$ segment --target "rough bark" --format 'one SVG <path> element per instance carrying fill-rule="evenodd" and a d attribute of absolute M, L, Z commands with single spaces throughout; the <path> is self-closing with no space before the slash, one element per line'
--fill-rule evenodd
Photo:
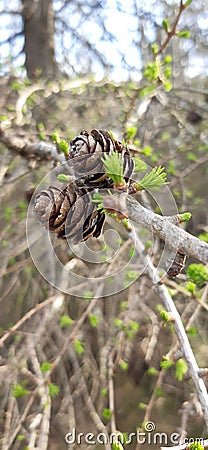
<path fill-rule="evenodd" d="M 180 228 L 171 222 L 171 217 L 166 218 L 152 212 L 153 211 L 148 210 L 141 205 L 134 199 L 128 197 L 127 203 L 128 211 L 128 215 L 130 219 L 143 226 L 147 229 L 155 234 L 161 239 L 167 243 L 170 249 L 178 251 L 187 256 L 205 264 L 208 264 L 208 247 L 207 243 L 188 233 L 184 229 Z"/>
<path fill-rule="evenodd" d="M 208 245 L 207 243 L 188 233 L 183 229 L 178 227 L 179 224 L 177 216 L 161 216 L 144 207 L 135 199 L 122 193 L 119 198 L 113 197 L 105 197 L 102 203 L 104 208 L 121 212 L 125 216 L 134 222 L 142 226 L 157 236 L 167 244 L 170 249 L 185 255 L 197 261 L 207 264 L 208 262 Z"/>
<path fill-rule="evenodd" d="M 22 138 L 21 136 L 15 135 L 11 133 L 6 132 L 0 127 L 0 142 L 4 144 L 8 149 L 19 154 L 24 157 L 28 159 L 33 158 L 44 160 L 51 160 L 55 162 L 65 163 L 65 158 L 63 153 L 58 152 L 55 144 L 46 143 L 42 142 L 36 143 L 31 143 L 26 137 Z"/>
<path fill-rule="evenodd" d="M 25 61 L 28 77 L 32 79 L 39 77 L 47 78 L 54 77 L 57 71 L 55 60 L 54 47 L 54 16 L 52 0 L 22 0 L 23 9 L 22 12 L 22 16 L 24 25 L 25 45 L 26 63 Z"/>

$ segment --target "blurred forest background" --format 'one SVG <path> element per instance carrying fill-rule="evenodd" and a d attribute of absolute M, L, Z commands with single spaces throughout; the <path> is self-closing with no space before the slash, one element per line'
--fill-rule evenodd
<path fill-rule="evenodd" d="M 190 379 L 178 376 L 175 363 L 161 367 L 164 355 L 180 354 L 176 337 L 170 324 L 165 325 L 158 310 L 162 302 L 155 288 L 145 273 L 135 282 L 141 262 L 139 256 L 133 271 L 126 271 L 125 289 L 108 297 L 102 298 L 102 286 L 98 286 L 99 299 L 89 290 L 87 279 L 99 269 L 70 253 L 66 242 L 52 238 L 58 256 L 62 263 L 86 278 L 84 286 L 78 286 L 75 295 L 68 295 L 57 290 L 44 279 L 33 264 L 26 239 L 26 220 L 28 205 L 34 191 L 44 176 L 59 163 L 51 158 L 51 136 L 55 129 L 63 139 L 70 140 L 82 130 L 101 129 L 112 130 L 121 141 L 124 137 L 133 149 L 151 166 L 163 165 L 168 175 L 169 187 L 180 211 L 191 211 L 192 217 L 186 226 L 187 231 L 208 242 L 207 214 L 208 110 L 208 13 L 206 0 L 181 1 L 177 0 L 124 1 L 68 0 L 0 0 L 0 159 L 1 206 L 0 281 L 0 328 L 0 445 L 3 450 L 88 448 L 87 443 L 68 445 L 63 437 L 74 428 L 79 432 L 105 433 L 117 430 L 128 433 L 133 432 L 149 419 L 155 422 L 157 431 L 194 437 L 206 435 L 204 420 Z M 190 281 L 185 270 L 193 261 L 188 260 L 184 271 L 174 280 L 166 278 L 165 282 L 180 313 L 200 367 L 208 367 L 207 286 Z M 103 239 L 92 240 L 91 247 L 103 250 L 107 273 L 117 270 L 132 248 L 127 231 L 115 223 L 111 223 L 120 233 L 120 248 L 116 257 L 109 245 L 103 247 Z M 160 239 L 154 239 L 152 259 L 156 264 L 162 249 Z M 142 228 L 140 234 L 148 252 L 152 237 Z M 156 211 L 156 204 L 145 194 L 142 202 Z M 139 450 L 140 446 L 135 441 L 124 448 Z M 48 267 L 53 271 L 53 262 L 48 260 Z M 110 448 L 97 444 L 94 448 Z"/>

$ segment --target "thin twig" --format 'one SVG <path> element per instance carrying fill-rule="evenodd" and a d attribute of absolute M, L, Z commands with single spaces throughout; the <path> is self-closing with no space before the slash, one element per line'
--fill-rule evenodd
<path fill-rule="evenodd" d="M 170 183 L 170 188 L 172 188 L 176 185 L 177 185 L 179 181 L 187 176 L 193 171 L 200 165 L 206 163 L 208 159 L 208 155 L 206 154 L 199 158 L 197 160 L 191 164 L 177 175 L 174 178 Z"/>
<path fill-rule="evenodd" d="M 80 329 L 94 308 L 99 299 L 99 297 L 102 293 L 103 285 L 101 285 L 97 290 L 96 295 L 97 296 L 93 297 L 88 306 L 81 316 L 77 321 L 72 330 L 70 334 L 65 341 L 64 345 L 63 346 L 60 350 L 60 352 L 55 359 L 52 365 L 50 373 L 58 366 L 65 353 L 68 349 L 70 344 L 74 340 Z"/>
<path fill-rule="evenodd" d="M 38 438 L 37 447 L 43 450 L 47 450 L 48 446 L 49 434 L 50 425 L 51 411 L 51 399 L 46 381 L 41 371 L 40 364 L 32 339 L 30 338 L 28 341 L 28 348 L 31 361 L 35 372 L 37 376 L 38 384 L 38 391 L 41 401 L 42 413 Z"/>
<path fill-rule="evenodd" d="M 180 437 L 179 444 L 181 444 L 185 442 L 185 437 L 186 439 L 188 425 L 191 414 L 193 414 L 194 404 L 194 394 L 191 394 L 190 397 L 189 401 L 187 401 L 183 402 L 181 409 L 179 412 L 181 416 L 179 432 L 180 432 Z"/>
<path fill-rule="evenodd" d="M 178 292 L 176 293 L 180 293 L 184 295 L 189 298 L 193 298 L 193 294 L 185 288 L 185 287 L 178 284 L 173 280 L 168 278 L 163 279 L 164 283 L 172 288 Z"/>
<path fill-rule="evenodd" d="M 155 54 L 154 56 L 156 57 L 164 51 L 167 46 L 169 42 L 176 33 L 176 29 L 182 13 L 186 8 L 185 4 L 183 4 L 183 0 L 180 0 L 180 4 L 178 13 L 176 17 L 173 25 L 171 30 L 167 32 L 167 36 L 166 38 L 159 49 Z"/>
<path fill-rule="evenodd" d="M 5 416 L 5 423 L 4 434 L 2 444 L 2 450 L 7 450 L 8 448 L 9 437 L 11 432 L 11 428 L 12 416 L 13 411 L 16 400 L 14 397 L 10 397 L 8 401 L 7 410 Z"/>
<path fill-rule="evenodd" d="M 34 401 L 35 396 L 36 392 L 34 391 L 28 401 L 22 414 L 19 418 L 18 424 L 11 436 L 8 444 L 6 448 L 5 446 L 5 450 L 8 450 L 12 447 L 11 446 L 16 438 L 17 435 L 21 429 L 22 424 L 25 420 L 31 408 Z"/>
<path fill-rule="evenodd" d="M 24 261 L 19 261 L 11 266 L 12 267 L 3 268 L 5 269 L 0 269 L 0 277 L 4 276 L 6 274 L 8 275 L 10 273 L 15 272 L 20 269 L 23 269 L 31 263 L 31 258 L 29 255 L 29 257 L 23 260 Z"/>
<path fill-rule="evenodd" d="M 110 353 L 109 358 L 109 364 L 108 362 L 109 368 L 109 378 L 108 382 L 109 388 L 109 406 L 111 413 L 111 433 L 116 434 L 116 427 L 115 408 L 115 399 L 114 384 L 113 380 L 114 374 L 114 368 L 113 357 L 114 351 Z"/>
<path fill-rule="evenodd" d="M 147 365 L 149 365 L 152 359 L 155 352 L 156 347 L 158 343 L 158 337 L 160 332 L 160 328 L 159 324 L 158 317 L 145 303 L 141 302 L 140 303 L 140 308 L 145 314 L 145 315 L 149 317 L 152 323 L 151 330 L 151 335 L 147 350 L 145 356 L 145 361 Z"/>
<path fill-rule="evenodd" d="M 81 371 L 79 372 L 78 373 L 79 366 L 77 358 L 75 353 L 71 350 L 70 354 L 71 358 L 71 361 L 74 367 L 74 372 L 77 380 L 79 384 L 80 382 L 81 392 L 78 388 L 79 394 L 80 395 L 82 395 L 84 399 L 85 405 L 92 420 L 95 425 L 97 430 L 105 435 L 107 439 L 107 442 L 103 445 L 105 446 L 105 450 L 111 450 L 111 446 L 109 442 L 107 429 L 96 410 L 88 391 L 85 380 L 83 376 Z"/>
<path fill-rule="evenodd" d="M 52 303 L 57 299 L 57 295 L 56 295 L 49 298 L 43 302 L 39 304 L 38 304 L 24 315 L 17 323 L 6 332 L 5 333 L 0 339 L 0 346 L 16 331 L 28 320 L 35 314 L 42 309 Z"/>

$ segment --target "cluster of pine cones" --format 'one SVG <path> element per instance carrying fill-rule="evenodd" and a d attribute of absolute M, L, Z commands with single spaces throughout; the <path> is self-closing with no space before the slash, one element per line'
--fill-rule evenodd
<path fill-rule="evenodd" d="M 70 142 L 70 148 L 69 153 L 66 157 L 67 163 L 72 167 L 75 180 L 62 190 L 52 186 L 36 195 L 34 205 L 34 212 L 37 219 L 43 226 L 56 233 L 59 238 L 64 239 L 69 239 L 74 243 L 86 240 L 91 236 L 98 237 L 101 233 L 105 218 L 105 213 L 98 209 L 96 203 L 92 202 L 93 193 L 98 189 L 108 189 L 113 187 L 113 180 L 105 173 L 102 158 L 104 153 L 110 155 L 116 151 L 122 156 L 123 166 L 123 176 L 126 183 L 126 190 L 130 192 L 131 180 L 134 170 L 134 160 L 131 158 L 129 148 L 116 140 L 106 131 L 93 129 L 91 132 L 83 131 Z"/>

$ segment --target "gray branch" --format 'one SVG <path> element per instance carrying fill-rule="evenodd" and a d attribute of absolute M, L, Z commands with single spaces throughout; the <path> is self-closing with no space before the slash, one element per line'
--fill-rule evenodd
<path fill-rule="evenodd" d="M 206 264 L 208 263 L 208 244 L 205 242 L 190 234 L 183 229 L 178 227 L 174 222 L 172 223 L 171 217 L 167 217 L 158 215 L 142 206 L 139 202 L 132 198 L 128 197 L 126 202 L 127 206 L 129 219 L 133 220 L 138 224 L 144 227 L 155 234 L 161 239 L 166 242 L 170 249 L 174 250 L 186 255 L 188 257 Z"/>
<path fill-rule="evenodd" d="M 185 255 L 197 261 L 207 264 L 208 262 L 208 244 L 205 242 L 190 234 L 178 226 L 180 222 L 178 215 L 172 216 L 162 216 L 151 211 L 144 207 L 136 200 L 132 196 L 128 196 L 124 192 L 118 197 L 109 196 L 104 198 L 102 203 L 104 208 L 112 210 L 118 211 L 131 220 L 145 228 L 157 236 L 167 244 L 170 249 Z"/>
<path fill-rule="evenodd" d="M 166 310 L 170 313 L 178 340 L 185 359 L 187 363 L 190 377 L 191 376 L 198 398 L 200 404 L 203 412 L 206 428 L 208 427 L 208 395 L 206 387 L 203 380 L 200 376 L 200 370 L 197 363 L 184 328 L 181 318 L 169 293 L 167 288 L 164 284 L 160 284 L 160 277 L 155 267 L 149 259 L 145 254 L 145 250 L 144 246 L 140 240 L 135 234 L 131 232 L 130 234 L 131 238 L 135 245 L 135 248 L 137 252 L 145 261 L 147 265 L 146 271 L 153 282 L 156 283 L 156 287 L 160 296 L 163 300 Z"/>
<path fill-rule="evenodd" d="M 25 142 L 26 138 L 14 134 L 4 130 L 0 126 L 0 140 L 8 149 L 17 153 L 24 157 L 29 158 L 34 158 L 38 159 L 51 160 L 56 162 L 65 163 L 65 157 L 63 153 L 58 152 L 55 144 L 42 142 L 37 143 Z"/>

